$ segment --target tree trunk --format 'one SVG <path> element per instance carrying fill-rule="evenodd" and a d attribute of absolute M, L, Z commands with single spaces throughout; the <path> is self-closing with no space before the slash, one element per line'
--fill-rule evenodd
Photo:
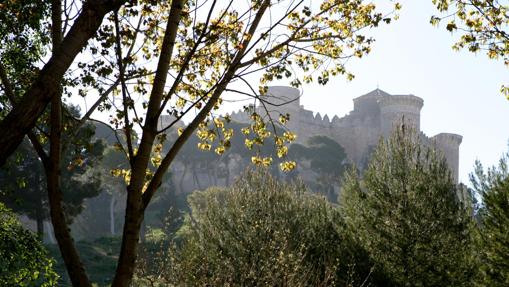
<path fill-rule="evenodd" d="M 54 233 L 52 225 L 49 221 L 44 221 L 43 223 L 46 228 L 48 236 L 48 239 L 51 244 L 57 244 L 56 240 L 54 236 Z"/>
<path fill-rule="evenodd" d="M 37 237 L 42 241 L 44 237 L 44 222 L 43 218 L 42 213 L 39 208 L 37 208 L 36 215 L 37 234 Z"/>
<path fill-rule="evenodd" d="M 226 187 L 230 186 L 230 160 L 228 159 L 226 159 L 225 166 L 225 171 L 226 169 L 225 176 L 225 185 Z"/>
<path fill-rule="evenodd" d="M 199 176 L 197 170 L 197 169 L 193 164 L 191 172 L 192 173 L 193 179 L 195 183 L 198 190 L 202 190 L 202 186 L 200 180 L 199 181 Z"/>
<path fill-rule="evenodd" d="M 143 220 L 141 224 L 140 233 L 140 242 L 145 243 L 146 241 L 146 229 L 147 229 L 145 220 Z"/>
<path fill-rule="evenodd" d="M 187 174 L 188 168 L 187 163 L 183 162 L 184 168 L 183 172 L 179 181 L 179 185 L 180 191 L 183 195 L 184 193 L 184 183 L 185 177 Z"/>
<path fill-rule="evenodd" d="M 115 198 L 113 194 L 111 194 L 110 205 L 110 233 L 113 237 L 115 234 L 115 209 L 114 211 L 115 203 Z"/>
<path fill-rule="evenodd" d="M 60 169 L 61 159 L 62 109 L 60 75 L 57 79 L 52 79 L 44 92 L 49 93 L 45 96 L 50 98 L 51 103 L 50 124 L 50 131 L 49 140 L 50 144 L 49 157 L 43 159 L 43 163 L 46 176 L 48 197 L 50 209 L 50 215 L 56 239 L 71 282 L 75 286 L 92 287 L 75 246 L 68 227 L 63 205 L 63 196 L 60 186 L 61 173 Z M 67 43 L 62 43 L 62 29 L 61 24 L 62 4 L 60 0 L 51 1 L 52 28 L 51 32 L 53 48 L 52 46 L 53 55 L 51 60 L 59 53 L 65 53 L 63 47 Z M 62 75 L 73 60 L 75 55 L 80 51 L 78 50 L 74 56 L 72 50 L 68 60 L 68 65 L 61 68 Z M 93 34 L 83 41 L 82 47 Z M 83 7 L 89 9 L 86 2 Z M 71 27 L 70 35 L 73 32 Z M 102 21 L 102 16 L 98 24 Z"/>
<path fill-rule="evenodd" d="M 145 177 L 152 150 L 153 145 L 157 131 L 158 120 L 160 115 L 159 111 L 163 97 L 164 90 L 169 69 L 172 54 L 184 5 L 184 0 L 173 0 L 171 4 L 170 12 L 164 36 L 156 72 L 153 83 L 149 101 L 141 140 L 136 154 L 131 161 L 131 180 L 127 189 L 127 201 L 121 249 L 115 276 L 112 283 L 112 287 L 129 287 L 133 277 L 139 242 L 140 229 L 144 216 L 144 211 L 146 206 L 143 199 L 143 187 L 145 183 Z"/>
<path fill-rule="evenodd" d="M 213 186 L 217 186 L 217 168 L 214 167 L 219 165 L 219 161 L 218 159 L 215 163 L 215 166 L 207 166 L 208 173 L 209 177 L 209 181 Z"/>
<path fill-rule="evenodd" d="M 60 178 L 61 146 L 62 116 L 61 112 L 62 105 L 60 93 L 55 93 L 51 101 L 50 127 L 50 148 L 49 161 L 45 165 L 45 169 L 47 181 L 48 196 L 50 208 L 50 214 L 56 239 L 58 243 L 65 265 L 73 286 L 83 286 L 90 287 L 92 286 L 89 280 L 77 251 L 70 233 L 64 213 L 63 200 L 63 195 L 60 189 Z"/>
<path fill-rule="evenodd" d="M 41 177 L 40 173 L 38 173 L 37 178 L 37 188 L 36 186 L 37 191 L 36 191 L 38 196 L 37 199 L 36 215 L 37 235 L 39 239 L 42 242 L 44 238 L 44 220 L 43 207 L 42 198 L 43 194 L 41 193 L 45 192 L 41 189 Z"/>
<path fill-rule="evenodd" d="M 60 187 L 60 164 L 61 142 L 61 101 L 60 97 L 56 96 L 52 99 L 51 112 L 50 153 L 49 162 L 45 165 L 51 221 L 53 225 L 55 237 L 58 243 L 62 257 L 73 286 L 83 286 L 90 287 L 92 286 L 88 278 L 71 236 L 64 213 L 63 200 L 63 196 Z"/>
<path fill-rule="evenodd" d="M 129 187 L 128 188 L 127 201 L 121 249 L 120 254 L 114 280 L 113 279 L 112 287 L 128 287 L 130 284 L 133 276 L 139 243 L 139 237 L 141 225 L 144 216 L 142 207 L 141 192 L 133 190 Z"/>

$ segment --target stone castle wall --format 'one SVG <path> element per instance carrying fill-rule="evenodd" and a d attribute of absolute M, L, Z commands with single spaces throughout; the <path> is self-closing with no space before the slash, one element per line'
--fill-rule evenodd
<path fill-rule="evenodd" d="M 265 98 L 265 102 L 268 112 L 262 113 L 266 116 L 270 115 L 273 119 L 277 120 L 280 114 L 290 113 L 288 128 L 298 135 L 297 142 L 305 144 L 310 137 L 318 135 L 327 136 L 335 140 L 343 146 L 350 160 L 360 166 L 365 165 L 369 154 L 377 144 L 381 136 L 388 136 L 396 124 L 401 123 L 402 119 L 406 124 L 412 125 L 420 133 L 420 112 L 423 105 L 423 100 L 413 95 L 391 95 L 381 90 L 377 89 L 367 94 L 354 99 L 354 109 L 347 115 L 341 118 L 335 116 L 331 119 L 326 115 L 322 117 L 318 112 L 315 116 L 312 111 L 304 109 L 299 100 L 301 95 L 299 90 L 289 87 L 278 86 L 269 88 L 268 94 Z M 421 132 L 424 141 L 435 146 L 443 152 L 456 182 L 458 181 L 459 149 L 462 139 L 461 135 L 446 133 L 442 133 L 432 137 L 428 137 Z M 232 113 L 232 119 L 239 122 L 249 122 L 249 116 L 244 112 L 238 112 Z"/>

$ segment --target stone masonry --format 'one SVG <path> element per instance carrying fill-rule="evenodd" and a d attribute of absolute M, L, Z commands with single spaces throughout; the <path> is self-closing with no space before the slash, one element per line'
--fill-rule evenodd
<path fill-rule="evenodd" d="M 317 135 L 327 136 L 335 140 L 343 146 L 350 160 L 360 166 L 365 166 L 370 153 L 378 142 L 380 137 L 389 135 L 395 124 L 400 123 L 403 118 L 406 124 L 410 124 L 419 132 L 423 141 L 427 144 L 434 145 L 443 152 L 456 182 L 458 181 L 459 147 L 462 141 L 462 136 L 444 132 L 430 138 L 420 131 L 420 112 L 423 105 L 423 100 L 413 95 L 391 95 L 379 89 L 373 91 L 354 99 L 354 109 L 347 115 L 341 118 L 335 116 L 331 119 L 326 115 L 322 117 L 318 112 L 315 116 L 313 111 L 304 109 L 299 100 L 301 95 L 299 89 L 283 86 L 274 86 L 269 88 L 267 100 L 271 104 L 265 105 L 269 111 L 263 114 L 277 120 L 280 114 L 290 113 L 290 120 L 287 127 L 298 135 L 298 142 L 305 144 L 310 137 Z M 239 122 L 249 122 L 249 117 L 247 113 L 240 111 L 232 114 L 232 119 Z"/>

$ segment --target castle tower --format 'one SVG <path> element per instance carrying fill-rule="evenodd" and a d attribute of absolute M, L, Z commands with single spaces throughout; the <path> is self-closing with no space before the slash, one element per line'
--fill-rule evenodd
<path fill-rule="evenodd" d="M 411 125 L 418 133 L 420 130 L 420 112 L 423 106 L 423 100 L 420 98 L 413 95 L 391 95 L 380 98 L 378 102 L 380 107 L 381 125 L 381 131 L 383 136 L 389 136 L 395 125 L 401 122 L 404 119 L 405 124 Z"/>
<path fill-rule="evenodd" d="M 449 167 L 451 170 L 453 178 L 457 184 L 458 180 L 459 174 L 459 147 L 462 141 L 462 136 L 460 135 L 449 133 L 441 133 L 431 138 L 434 142 L 437 148 L 442 151 L 445 157 Z"/>
<path fill-rule="evenodd" d="M 382 98 L 392 96 L 378 88 L 366 94 L 359 97 L 353 99 L 354 105 L 354 111 L 359 114 L 365 115 L 366 116 L 379 117 L 380 113 L 379 100 Z"/>

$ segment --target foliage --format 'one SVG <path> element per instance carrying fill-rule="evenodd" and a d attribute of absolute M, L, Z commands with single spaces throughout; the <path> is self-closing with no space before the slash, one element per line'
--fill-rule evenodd
<path fill-rule="evenodd" d="M 55 286 L 58 278 L 57 274 L 53 271 L 53 260 L 49 258 L 46 250 L 33 233 L 23 228 L 11 210 L 8 209 L 0 202 L 0 286 L 42 286 L 44 287 Z"/>
<path fill-rule="evenodd" d="M 44 47 L 49 41 L 47 26 L 45 22 L 49 13 L 49 1 L 39 0 L 34 1 L 28 0 L 23 0 L 19 1 L 3 1 L 0 4 L 0 43 L 3 43 L 0 47 L 0 82 L 5 86 L 4 77 L 12 79 L 10 88 L 15 92 L 23 91 L 28 87 L 36 75 L 38 70 L 37 66 L 42 57 L 45 55 Z M 7 97 L 4 87 L 0 91 L 0 102 L 4 108 L 0 111 L 2 116 L 9 110 L 4 107 L 10 107 L 11 103 Z"/>
<path fill-rule="evenodd" d="M 484 286 L 507 286 L 509 283 L 509 175 L 508 171 L 509 154 L 505 154 L 500 161 L 498 167 L 491 167 L 485 172 L 480 162 L 476 162 L 475 172 L 471 176 L 472 183 L 476 192 L 482 196 L 483 207 L 480 212 L 481 216 L 481 239 L 483 282 Z"/>
<path fill-rule="evenodd" d="M 432 24 L 437 25 L 441 21 L 445 19 L 450 19 L 446 26 L 447 30 L 453 32 L 459 31 L 462 34 L 458 41 L 454 44 L 453 49 L 459 50 L 465 48 L 472 52 L 476 53 L 481 51 L 486 53 L 490 59 L 501 59 L 507 67 L 509 64 L 509 30 L 507 24 L 509 20 L 509 4 L 505 1 L 483 0 L 432 0 L 438 10 L 447 15 L 443 16 L 434 16 L 430 19 Z M 501 91 L 509 100 L 509 87 L 502 85 Z"/>
<path fill-rule="evenodd" d="M 16 153 L 1 170 L 0 177 L 1 188 L 0 195 L 0 200 L 18 213 L 26 215 L 32 219 L 40 221 L 40 223 L 49 216 L 47 212 L 48 207 L 47 198 L 45 191 L 44 171 L 39 159 L 26 140 L 18 148 Z M 43 226 L 38 226 L 38 230 Z"/>
<path fill-rule="evenodd" d="M 0 200 L 19 213 L 26 215 L 40 224 L 49 218 L 49 208 L 43 164 L 28 142 L 24 141 L 15 154 L 2 169 L 0 179 L 1 187 Z M 102 155 L 104 147 L 101 141 L 92 139 L 94 134 L 93 127 L 87 125 L 80 129 L 73 140 L 63 154 L 61 170 L 62 181 L 61 186 L 63 194 L 66 215 L 69 222 L 83 210 L 83 201 L 87 198 L 96 196 L 100 191 L 100 180 L 98 171 L 93 169 Z M 66 139 L 72 137 L 75 130 L 68 130 Z"/>
<path fill-rule="evenodd" d="M 381 270 L 398 286 L 468 286 L 472 284 L 475 273 L 475 262 L 472 233 L 473 221 L 468 207 L 458 199 L 456 189 L 444 158 L 433 149 L 422 145 L 418 135 L 402 126 L 397 129 L 389 139 L 381 141 L 375 151 L 362 180 L 354 169 L 348 173 L 343 184 L 342 196 L 340 201 L 346 222 L 361 245 L 365 248 Z"/>
<path fill-rule="evenodd" d="M 206 191 L 193 193 L 189 198 L 191 212 L 179 233 L 181 244 L 169 261 L 169 268 L 165 278 L 176 284 L 192 285 L 279 286 L 299 286 L 360 285 L 370 274 L 370 267 L 363 271 L 350 261 L 352 257 L 348 254 L 347 243 L 339 215 L 327 199 L 308 193 L 301 183 L 281 183 L 264 171 L 246 173 L 232 187 L 223 189 L 211 188 Z"/>
<path fill-rule="evenodd" d="M 332 201 L 336 200 L 337 194 L 334 193 L 334 187 L 339 185 L 339 180 L 347 168 L 348 166 L 346 153 L 341 145 L 332 139 L 325 136 L 314 136 L 308 139 L 308 145 L 304 146 L 299 144 L 291 144 L 289 152 L 290 157 L 300 160 L 310 160 L 310 170 L 317 173 L 318 177 L 315 183 L 312 187 L 313 188 L 327 196 Z"/>

